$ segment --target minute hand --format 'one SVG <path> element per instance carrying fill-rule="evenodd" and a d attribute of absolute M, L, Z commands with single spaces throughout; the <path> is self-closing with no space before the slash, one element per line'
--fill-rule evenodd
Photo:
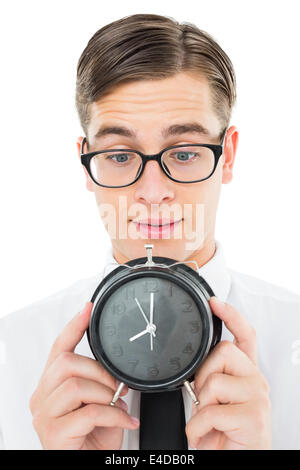
<path fill-rule="evenodd" d="M 153 323 L 153 310 L 154 304 L 153 306 L 154 300 L 154 294 L 152 291 L 150 294 L 150 324 L 152 327 Z M 150 339 L 150 344 L 151 352 L 153 349 L 153 337 L 151 334 Z M 154 335 L 155 337 L 155 334 Z"/>
<path fill-rule="evenodd" d="M 150 324 L 140 304 L 137 298 L 135 298 L 135 300 L 145 320 L 147 324 L 147 325 L 151 325 Z M 151 332 L 151 335 L 156 336 L 154 332 Z"/>

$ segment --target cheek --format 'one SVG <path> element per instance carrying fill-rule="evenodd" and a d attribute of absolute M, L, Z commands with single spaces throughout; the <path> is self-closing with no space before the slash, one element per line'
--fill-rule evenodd
<path fill-rule="evenodd" d="M 189 188 L 182 196 L 181 203 L 182 204 L 183 216 L 185 218 L 186 224 L 191 224 L 194 230 L 197 223 L 205 226 L 211 224 L 211 220 L 215 218 L 218 202 L 221 184 L 219 175 L 213 175 L 213 177 L 200 183 L 195 184 L 193 188 Z"/>
<path fill-rule="evenodd" d="M 122 191 L 120 189 L 100 188 L 95 189 L 95 197 L 98 210 L 103 221 L 106 222 L 109 217 L 109 219 L 111 224 L 118 226 L 121 218 L 123 222 L 123 220 L 127 220 L 128 213 L 128 209 L 130 206 L 131 196 L 128 191 Z"/>
<path fill-rule="evenodd" d="M 200 184 L 202 185 L 201 190 L 203 201 L 206 205 L 210 207 L 214 207 L 219 199 L 220 191 L 222 183 L 222 168 L 220 165 L 209 179 L 204 181 Z"/>
<path fill-rule="evenodd" d="M 118 205 L 118 200 L 115 194 L 104 188 L 98 188 L 94 191 L 97 207 L 100 215 L 103 221 L 109 218 L 115 218 L 118 214 L 118 210 L 117 203 Z"/>
<path fill-rule="evenodd" d="M 185 207 L 188 208 L 189 206 L 194 208 L 198 205 L 204 205 L 205 207 L 210 205 L 215 196 L 217 186 L 217 182 L 210 179 L 205 181 L 195 184 L 191 184 L 189 188 L 183 193 L 178 198 L 183 208 Z"/>
<path fill-rule="evenodd" d="M 124 198 L 125 197 L 128 201 L 128 198 L 125 192 L 123 193 L 119 190 L 115 188 L 103 188 L 98 186 L 95 190 L 95 197 L 98 205 L 99 204 L 109 204 L 115 208 L 117 210 L 119 206 L 120 198 Z"/>

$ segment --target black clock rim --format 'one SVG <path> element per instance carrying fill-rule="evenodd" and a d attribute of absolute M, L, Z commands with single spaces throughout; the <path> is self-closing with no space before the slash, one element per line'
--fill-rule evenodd
<path fill-rule="evenodd" d="M 90 301 L 94 303 L 96 299 L 104 284 L 105 284 L 109 281 L 114 277 L 127 271 L 132 268 L 136 269 L 135 266 L 138 265 L 144 265 L 141 267 L 146 267 L 145 264 L 148 260 L 147 257 L 137 258 L 130 260 L 124 264 L 117 264 L 116 262 L 116 267 L 108 274 L 103 278 L 98 286 L 94 292 Z M 177 263 L 177 261 L 173 259 L 165 257 L 159 257 L 155 256 L 151 258 L 155 264 L 154 267 L 159 263 L 159 264 L 163 264 L 167 267 L 172 264 Z M 190 270 L 192 269 L 184 264 L 184 268 Z M 153 268 L 153 265 L 147 268 L 149 269 Z"/>
<path fill-rule="evenodd" d="M 181 386 L 184 381 L 192 377 L 194 372 L 206 356 L 211 347 L 213 331 L 213 324 L 212 313 L 202 286 L 200 282 L 191 287 L 188 279 L 182 276 L 184 275 L 177 271 L 168 271 L 151 265 L 151 269 L 143 267 L 137 269 L 133 271 L 127 272 L 123 270 L 116 273 L 117 279 L 113 280 L 114 276 L 110 276 L 110 281 L 106 288 L 104 284 L 96 297 L 88 331 L 88 338 L 91 349 L 95 357 L 113 376 L 133 389 L 144 391 L 158 391 L 169 390 Z M 202 336 L 207 339 L 205 343 L 201 342 L 196 354 L 194 356 L 189 365 L 184 368 L 179 374 L 175 374 L 168 379 L 154 380 L 150 381 L 139 380 L 122 372 L 109 360 L 101 343 L 100 337 L 97 333 L 101 316 L 101 312 L 104 305 L 113 292 L 119 288 L 124 284 L 134 279 L 144 277 L 148 277 L 152 275 L 167 279 L 179 285 L 192 297 L 196 304 L 201 317 L 203 327 Z"/>

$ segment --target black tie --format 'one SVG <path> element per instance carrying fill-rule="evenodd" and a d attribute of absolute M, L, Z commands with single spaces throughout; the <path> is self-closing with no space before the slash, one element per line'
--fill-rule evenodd
<path fill-rule="evenodd" d="M 188 449 L 187 440 L 185 432 L 186 423 L 185 418 L 183 398 L 181 389 L 165 392 L 141 392 L 140 411 L 140 434 L 139 449 L 148 450 L 184 450 Z"/>

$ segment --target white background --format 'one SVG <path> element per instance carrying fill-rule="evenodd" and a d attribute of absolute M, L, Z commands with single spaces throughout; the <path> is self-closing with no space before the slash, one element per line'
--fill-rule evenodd
<path fill-rule="evenodd" d="M 176 2 L 167 0 L 146 2 L 128 1 L 105 2 L 90 0 L 54 0 L 47 2 L 29 0 L 2 2 L 0 15 L 1 65 L 1 169 L 0 173 L 1 221 L 1 302 L 0 317 L 68 286 L 79 279 L 95 275 L 101 267 L 109 241 L 97 211 L 94 196 L 85 189 L 84 176 L 77 154 L 76 137 L 82 134 L 75 108 L 75 86 L 77 62 L 90 37 L 102 26 L 124 16 L 137 13 L 154 13 L 169 16 L 181 22 L 191 22 L 212 35 L 229 55 L 236 69 L 238 100 L 231 121 L 241 132 L 232 184 L 223 185 L 218 215 L 216 238 L 222 242 L 228 266 L 237 270 L 285 287 L 300 294 L 299 271 L 300 260 L 299 239 L 300 159 L 299 126 L 300 94 L 299 80 L 300 64 L 299 53 L 300 35 L 298 7 L 299 1 L 259 1 L 221 0 Z"/>

